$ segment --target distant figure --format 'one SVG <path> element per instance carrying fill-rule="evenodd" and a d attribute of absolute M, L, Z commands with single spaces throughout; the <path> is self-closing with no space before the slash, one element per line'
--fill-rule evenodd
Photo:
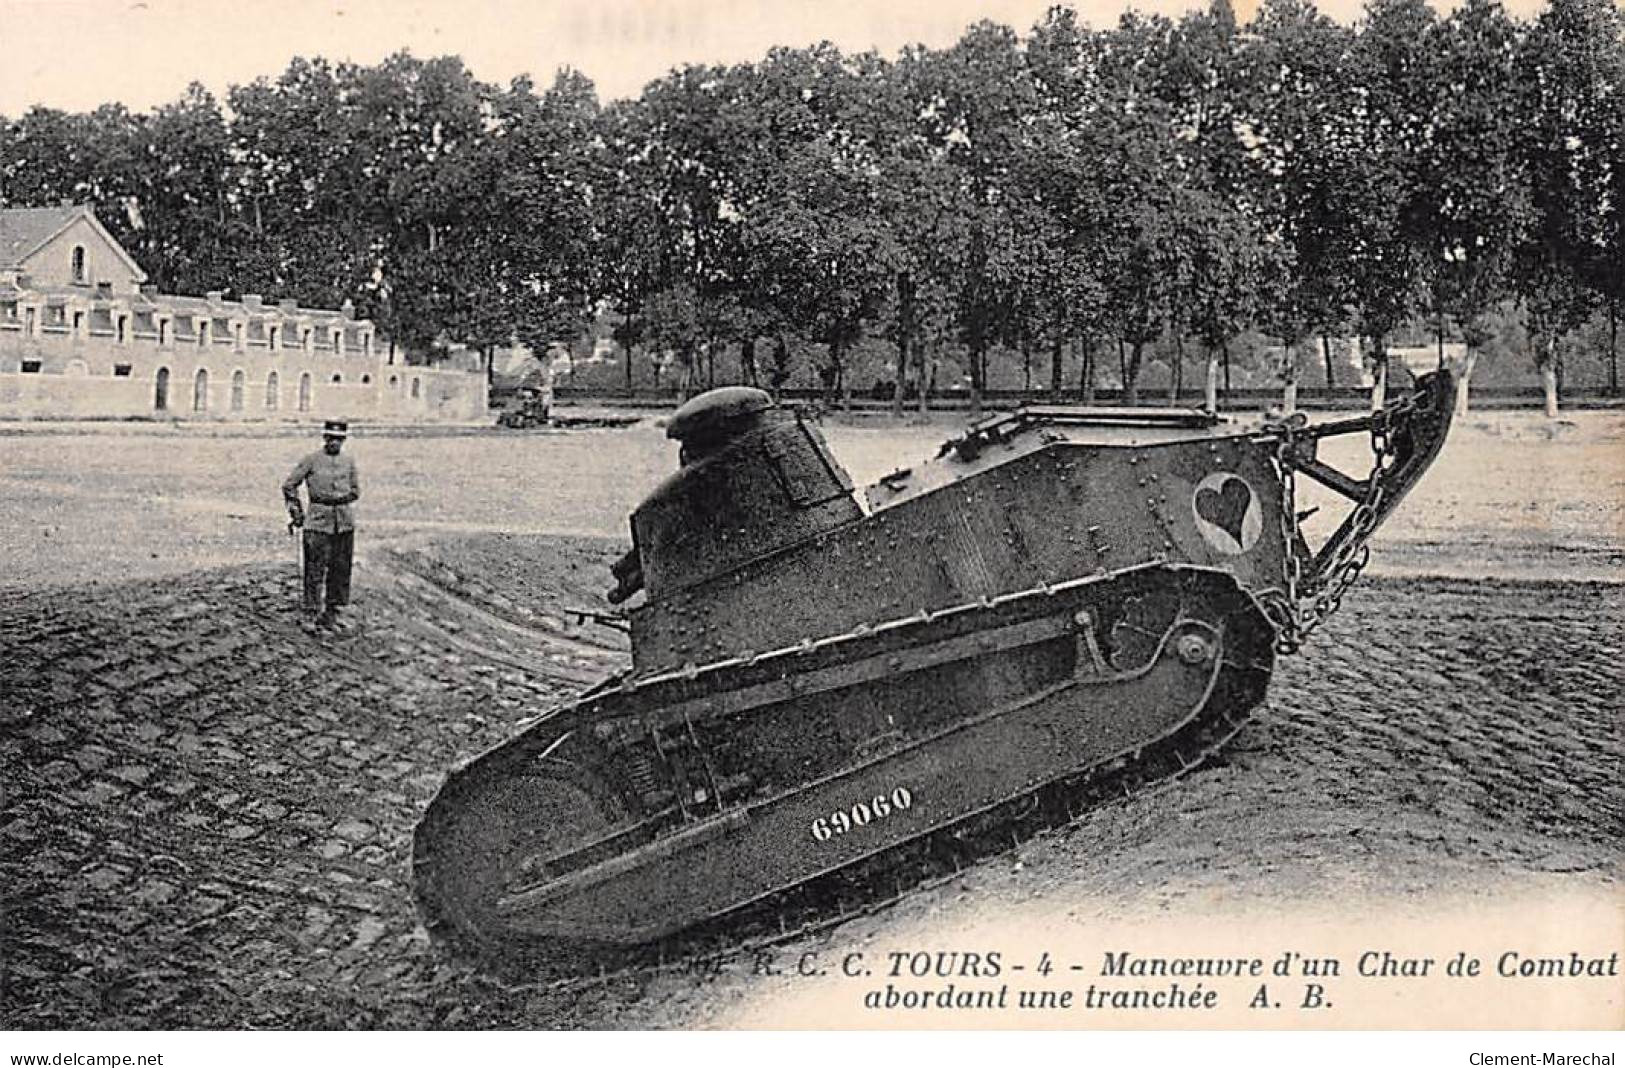
<path fill-rule="evenodd" d="M 292 525 L 303 528 L 303 606 L 318 627 L 336 624 L 338 609 L 349 603 L 354 536 L 354 519 L 350 505 L 360 497 L 359 477 L 354 459 L 340 454 L 347 436 L 347 422 L 329 421 L 324 423 L 322 448 L 303 457 L 281 485 Z M 301 503 L 299 485 L 306 485 L 310 501 L 308 517 Z"/>

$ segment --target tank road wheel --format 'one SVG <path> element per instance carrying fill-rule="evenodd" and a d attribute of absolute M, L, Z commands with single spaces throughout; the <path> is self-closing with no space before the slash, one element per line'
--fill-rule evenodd
<path fill-rule="evenodd" d="M 416 831 L 414 843 L 414 878 L 426 927 L 481 955 L 567 971 L 600 949 L 591 943 L 529 934 L 521 921 L 498 906 L 510 894 L 545 881 L 547 859 L 575 850 L 624 824 L 631 814 L 624 797 L 594 770 L 595 761 L 558 752 L 490 766 L 489 760 L 478 761 L 449 778 Z"/>

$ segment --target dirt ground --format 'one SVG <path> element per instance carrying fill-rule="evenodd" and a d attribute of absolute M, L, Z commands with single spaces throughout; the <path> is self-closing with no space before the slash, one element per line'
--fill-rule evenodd
<path fill-rule="evenodd" d="M 1476 925 L 1514 905 L 1526 935 L 1562 922 L 1555 902 L 1589 902 L 1617 947 L 1625 819 L 1621 695 L 1625 541 L 1625 419 L 1586 413 L 1555 427 L 1523 414 L 1486 417 L 1459 429 L 1440 464 L 1379 539 L 1369 576 L 1300 656 L 1283 659 L 1264 708 L 1221 758 L 1157 793 L 1123 800 L 868 916 L 773 949 L 775 961 L 722 959 L 710 973 L 670 969 L 556 985 L 517 984 L 481 973 L 429 943 L 413 912 L 407 867 L 411 827 L 451 764 L 507 737 L 535 709 L 566 698 L 625 662 L 624 638 L 569 614 L 597 603 L 630 506 L 672 463 L 657 428 L 561 435 L 441 435 L 356 441 L 367 493 L 355 625 L 320 641 L 297 627 L 292 554 L 274 487 L 305 443 L 296 437 L 149 428 L 33 429 L 7 437 L 0 675 L 0 1025 L 10 1028 L 822 1026 L 852 1020 L 853 991 L 836 974 L 797 979 L 797 963 L 1041 930 L 1083 952 L 1128 924 L 1207 935 L 1322 914 L 1375 938 L 1405 922 L 1434 931 L 1445 913 Z M 828 427 L 837 452 L 861 482 L 909 460 L 943 428 Z M 1337 1027 L 1387 1019 L 1378 1005 Z"/>
<path fill-rule="evenodd" d="M 293 430 L 182 424 L 12 424 L 0 424 L 6 463 L 0 470 L 0 585 L 22 588 L 185 573 L 200 567 L 296 558 L 277 491 L 280 479 L 315 442 Z M 1454 429 L 1434 469 L 1383 528 L 1373 553 L 1373 573 L 1614 580 L 1625 574 L 1625 413 L 1587 410 L 1552 423 L 1533 411 L 1473 414 Z M 675 467 L 676 448 L 654 419 L 628 430 L 358 434 L 348 447 L 363 472 L 364 546 L 414 542 L 424 534 L 543 533 L 625 538 L 628 512 Z M 859 485 L 932 455 L 955 423 L 898 426 L 886 418 L 826 422 L 832 448 Z M 1324 455 L 1357 473 L 1367 462 L 1363 439 L 1336 439 Z M 1327 506 L 1309 522 L 1314 533 L 1331 529 L 1337 514 L 1327 493 L 1305 484 L 1301 507 Z"/>

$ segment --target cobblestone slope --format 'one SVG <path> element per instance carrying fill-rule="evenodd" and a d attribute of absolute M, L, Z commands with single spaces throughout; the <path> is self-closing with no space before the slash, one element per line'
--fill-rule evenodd
<path fill-rule="evenodd" d="M 614 671 L 627 657 L 620 634 L 576 620 L 569 608 L 596 606 L 616 546 L 608 541 L 491 537 L 373 555 L 359 570 L 355 621 L 340 635 L 317 637 L 300 629 L 291 567 L 199 572 L 174 582 L 0 594 L 0 894 L 0 1024 L 10 1028 L 608 1026 L 685 1025 L 713 1013 L 696 981 L 666 976 L 554 989 L 511 989 L 445 958 L 416 927 L 408 879 L 410 829 L 452 763 L 508 736 L 523 717 Z M 1115 852 L 1088 883 L 1091 891 L 1215 876 L 1267 879 L 1203 862 L 1231 848 L 1265 865 L 1321 859 L 1424 873 L 1432 857 L 1457 856 L 1476 876 L 1541 869 L 1617 875 L 1625 817 L 1620 706 L 1625 599 L 1619 586 L 1387 580 L 1364 584 L 1303 655 L 1284 663 L 1267 709 L 1221 764 L 1156 797 L 1093 816 L 1070 837 Z M 1044 845 L 1052 864 L 1068 864 L 1067 834 Z M 1179 838 L 1152 832 L 1178 813 Z M 1352 852 L 1350 826 L 1371 828 Z"/>

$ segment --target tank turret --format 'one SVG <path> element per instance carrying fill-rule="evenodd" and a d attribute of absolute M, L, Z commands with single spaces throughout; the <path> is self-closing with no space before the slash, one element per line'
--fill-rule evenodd
<path fill-rule="evenodd" d="M 639 506 L 631 518 L 634 545 L 649 600 L 656 601 L 678 590 L 694 587 L 761 556 L 853 522 L 862 516 L 850 479 L 830 453 L 818 430 L 794 412 L 776 407 L 764 391 L 735 386 L 704 394 L 683 405 L 670 420 L 666 435 L 680 442 L 680 467 Z"/>

